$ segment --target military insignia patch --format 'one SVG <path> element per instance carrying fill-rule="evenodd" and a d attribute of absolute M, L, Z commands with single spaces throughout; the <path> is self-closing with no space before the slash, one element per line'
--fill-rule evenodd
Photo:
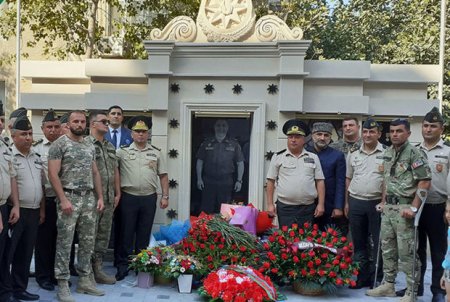
<path fill-rule="evenodd" d="M 424 163 L 423 161 L 419 159 L 420 160 L 418 160 L 411 165 L 412 168 L 415 169 L 423 165 Z"/>
<path fill-rule="evenodd" d="M 306 163 L 310 163 L 314 164 L 315 162 L 313 158 L 307 157 L 305 158 L 304 159 L 305 164 Z"/>
<path fill-rule="evenodd" d="M 379 165 L 378 167 L 378 171 L 381 173 L 385 172 L 384 171 L 384 166 L 383 165 Z"/>
<path fill-rule="evenodd" d="M 443 170 L 443 165 L 441 164 L 436 164 L 436 171 L 438 172 L 442 172 Z"/>

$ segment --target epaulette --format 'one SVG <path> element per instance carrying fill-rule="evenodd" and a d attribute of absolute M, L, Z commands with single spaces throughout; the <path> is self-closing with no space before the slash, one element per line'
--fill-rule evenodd
<path fill-rule="evenodd" d="M 444 141 L 444 145 L 449 146 L 450 146 L 450 141 Z"/>
<path fill-rule="evenodd" d="M 130 144 L 126 145 L 125 143 L 124 145 L 120 145 L 120 148 L 125 148 L 130 146 Z"/>
<path fill-rule="evenodd" d="M 42 157 L 41 156 L 39 153 L 35 152 L 35 153 L 38 157 Z"/>
<path fill-rule="evenodd" d="M 416 147 L 420 147 L 421 143 L 417 143 L 419 144 L 413 145 Z"/>
<path fill-rule="evenodd" d="M 279 155 L 286 151 L 286 149 L 284 149 L 280 151 L 275 153 L 277 155 Z"/>
<path fill-rule="evenodd" d="M 151 145 L 153 148 L 159 151 L 161 151 L 161 149 L 153 145 Z"/>
<path fill-rule="evenodd" d="M 35 146 L 44 141 L 43 140 L 42 138 L 32 143 L 32 146 Z"/>

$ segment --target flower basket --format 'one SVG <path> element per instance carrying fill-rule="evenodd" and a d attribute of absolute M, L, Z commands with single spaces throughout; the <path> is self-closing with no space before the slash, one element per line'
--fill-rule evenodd
<path fill-rule="evenodd" d="M 313 283 L 306 283 L 300 280 L 295 280 L 293 283 L 293 288 L 296 293 L 306 296 L 320 296 L 325 295 L 327 291 L 324 287 L 319 284 Z"/>
<path fill-rule="evenodd" d="M 162 261 L 160 249 L 157 247 L 154 248 L 141 250 L 137 255 L 130 256 L 129 268 L 137 272 L 154 273 L 158 271 L 162 265 Z"/>
<path fill-rule="evenodd" d="M 139 272 L 138 271 L 137 280 L 137 286 L 140 288 L 149 288 L 153 286 L 154 284 L 154 277 L 153 273 Z"/>
<path fill-rule="evenodd" d="M 178 287 L 178 291 L 181 293 L 191 293 L 192 289 L 193 275 L 191 274 L 180 274 L 177 279 Z"/>
<path fill-rule="evenodd" d="M 287 284 L 297 281 L 295 287 L 300 289 L 304 284 L 308 284 L 307 288 L 316 288 L 320 287 L 327 292 L 334 292 L 338 287 L 349 285 L 354 286 L 356 283 L 354 279 L 358 274 L 358 266 L 352 262 L 353 245 L 347 241 L 346 237 L 340 235 L 339 231 L 331 227 L 329 227 L 324 230 L 319 230 L 319 226 L 306 223 L 301 227 L 295 224 L 290 228 L 284 226 L 280 229 L 274 230 L 263 244 L 265 252 L 262 257 L 261 265 L 258 270 L 267 275 L 280 284 Z"/>

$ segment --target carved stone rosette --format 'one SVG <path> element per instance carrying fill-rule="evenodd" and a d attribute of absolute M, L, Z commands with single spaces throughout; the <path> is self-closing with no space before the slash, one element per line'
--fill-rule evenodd
<path fill-rule="evenodd" d="M 197 27 L 194 20 L 192 18 L 185 16 L 177 16 L 167 24 L 163 31 L 159 29 L 153 29 L 150 33 L 150 40 L 173 40 L 183 42 L 191 42 L 195 41 L 197 34 Z"/>
<path fill-rule="evenodd" d="M 287 26 L 285 22 L 278 17 L 273 15 L 267 15 L 260 18 L 257 22 L 255 28 L 255 34 L 258 40 L 262 42 L 267 42 L 279 40 L 301 40 L 303 36 L 303 31 L 298 27 L 293 28 L 292 30 Z"/>

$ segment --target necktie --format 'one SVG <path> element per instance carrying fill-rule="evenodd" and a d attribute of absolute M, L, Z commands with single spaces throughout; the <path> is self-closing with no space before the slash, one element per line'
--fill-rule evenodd
<path fill-rule="evenodd" d="M 113 131 L 112 143 L 117 150 L 117 130 L 113 130 L 112 133 Z"/>

